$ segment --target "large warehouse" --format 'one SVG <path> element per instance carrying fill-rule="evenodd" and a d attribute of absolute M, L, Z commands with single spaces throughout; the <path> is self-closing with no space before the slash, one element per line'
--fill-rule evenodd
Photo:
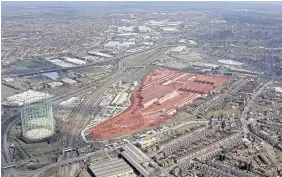
<path fill-rule="evenodd" d="M 10 105 L 17 106 L 21 106 L 25 103 L 31 103 L 44 99 L 49 98 L 53 95 L 51 95 L 47 93 L 38 92 L 30 90 L 28 90 L 28 91 L 8 97 L 4 103 L 3 101 L 3 105 Z"/>

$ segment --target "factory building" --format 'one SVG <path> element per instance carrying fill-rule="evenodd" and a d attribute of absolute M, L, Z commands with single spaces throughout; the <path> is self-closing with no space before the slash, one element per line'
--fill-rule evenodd
<path fill-rule="evenodd" d="M 58 77 L 58 73 L 56 72 L 51 72 L 47 73 L 43 73 L 41 74 L 53 80 L 56 80 Z"/>
<path fill-rule="evenodd" d="M 146 162 L 147 162 L 151 159 L 149 157 L 136 147 L 130 143 L 129 143 L 122 146 L 123 151 L 121 153 L 122 156 L 138 171 L 141 175 L 145 177 L 149 177 L 151 176 L 149 172 L 140 164 Z"/>
<path fill-rule="evenodd" d="M 94 52 L 91 51 L 87 52 L 91 55 L 94 55 L 100 57 L 110 58 L 113 56 L 103 53 L 102 53 L 98 51 L 92 51 Z"/>
<path fill-rule="evenodd" d="M 108 41 L 108 43 L 104 44 L 104 47 L 107 48 L 114 48 L 119 47 L 117 46 L 121 43 L 118 41 Z"/>
<path fill-rule="evenodd" d="M 229 60 L 219 60 L 217 61 L 224 64 L 231 65 L 240 66 L 244 64 L 245 63 L 237 62 L 239 61 Z"/>
<path fill-rule="evenodd" d="M 193 40 L 188 40 L 188 45 L 197 45 L 197 43 Z"/>
<path fill-rule="evenodd" d="M 282 88 L 280 87 L 274 87 L 274 91 L 277 93 L 282 93 Z"/>
<path fill-rule="evenodd" d="M 72 85 L 77 83 L 77 81 L 66 77 L 66 78 L 61 79 L 61 83 L 62 82 L 67 85 Z"/>
<path fill-rule="evenodd" d="M 173 27 L 162 27 L 161 29 L 166 32 L 176 32 L 179 30 L 177 28 Z"/>
<path fill-rule="evenodd" d="M 143 45 L 148 46 L 153 46 L 155 44 L 152 42 L 143 42 Z"/>
<path fill-rule="evenodd" d="M 71 63 L 79 65 L 85 65 L 87 62 L 86 61 L 73 58 L 67 57 L 63 57 L 64 60 Z"/>
<path fill-rule="evenodd" d="M 6 78 L 1 78 L 6 82 L 13 82 L 14 80 L 14 78 L 8 77 Z"/>
<path fill-rule="evenodd" d="M 194 66 L 203 68 L 212 69 L 216 69 L 220 67 L 219 65 L 208 63 L 200 62 L 196 62 L 192 64 Z"/>
<path fill-rule="evenodd" d="M 117 31 L 118 29 L 118 32 L 134 32 L 134 30 L 135 26 L 131 26 L 127 27 L 125 26 L 121 26 L 123 27 L 118 27 Z"/>
<path fill-rule="evenodd" d="M 143 149 L 151 146 L 158 142 L 158 139 L 156 138 L 151 138 L 149 139 L 141 140 L 137 142 L 137 146 Z"/>
<path fill-rule="evenodd" d="M 49 98 L 53 95 L 51 95 L 47 93 L 37 92 L 30 90 L 29 90 L 22 93 L 11 96 L 6 99 L 6 102 L 3 102 L 3 104 L 8 105 L 20 106 L 24 104 L 25 103 L 31 103 L 44 99 Z"/>
<path fill-rule="evenodd" d="M 150 27 L 144 26 L 139 26 L 138 28 L 139 32 L 152 32 L 153 31 Z"/>
<path fill-rule="evenodd" d="M 175 53 L 179 53 L 183 52 L 186 47 L 187 46 L 178 46 L 174 48 L 170 51 Z"/>
<path fill-rule="evenodd" d="M 172 92 L 167 94 L 160 98 L 156 101 L 157 104 L 161 104 L 166 101 L 171 99 L 179 95 L 178 92 L 174 91 Z"/>
<path fill-rule="evenodd" d="M 64 68 L 73 67 L 74 65 L 70 63 L 63 61 L 59 59 L 51 59 L 53 60 L 48 60 L 51 62 L 56 65 L 60 66 Z"/>
<path fill-rule="evenodd" d="M 133 41 L 127 41 L 122 43 L 118 46 L 123 47 L 129 47 L 135 45 L 135 42 Z"/>
<path fill-rule="evenodd" d="M 92 175 L 96 177 L 134 177 L 136 176 L 133 169 L 122 159 L 118 158 L 114 158 L 110 160 L 101 161 L 90 163 L 89 167 L 88 167 L 91 174 Z"/>
<path fill-rule="evenodd" d="M 64 83 L 55 81 L 53 82 L 47 83 L 47 86 L 50 88 L 54 88 L 59 87 L 64 85 L 62 84 Z"/>
<path fill-rule="evenodd" d="M 128 96 L 128 93 L 124 92 L 119 92 L 112 102 L 111 101 L 111 105 L 120 105 L 124 104 L 127 100 Z"/>
<path fill-rule="evenodd" d="M 67 107 L 73 104 L 78 102 L 80 100 L 76 97 L 72 97 L 67 100 L 60 102 L 60 106 Z"/>

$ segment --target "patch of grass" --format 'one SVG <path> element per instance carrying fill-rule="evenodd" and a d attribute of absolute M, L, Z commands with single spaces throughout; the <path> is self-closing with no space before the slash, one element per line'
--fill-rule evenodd
<path fill-rule="evenodd" d="M 249 40 L 247 43 L 247 45 L 254 47 L 259 46 L 268 47 L 268 43 L 266 42 L 255 40 Z"/>
<path fill-rule="evenodd" d="M 261 145 L 257 147 L 260 149 L 260 152 L 267 152 L 267 148 L 265 146 Z"/>
<path fill-rule="evenodd" d="M 277 153 L 276 151 L 276 156 L 278 161 L 281 163 L 282 163 L 282 152 L 278 151 Z"/>
<path fill-rule="evenodd" d="M 208 112 L 207 115 L 209 118 L 213 116 L 216 117 L 220 116 L 221 115 L 231 115 L 232 113 L 236 113 L 240 111 L 237 109 L 224 109 L 226 110 L 222 109 L 221 110 L 211 111 Z"/>

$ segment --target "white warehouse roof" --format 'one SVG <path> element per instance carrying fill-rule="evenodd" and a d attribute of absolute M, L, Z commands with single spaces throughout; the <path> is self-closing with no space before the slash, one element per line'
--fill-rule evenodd
<path fill-rule="evenodd" d="M 162 27 L 161 29 L 164 31 L 175 32 L 173 31 L 178 31 L 178 29 L 173 27 Z"/>
<path fill-rule="evenodd" d="M 69 62 L 72 63 L 80 65 L 85 65 L 87 62 L 86 61 L 73 58 L 67 57 L 63 57 L 64 60 Z"/>
<path fill-rule="evenodd" d="M 52 97 L 53 96 L 47 93 L 38 92 L 30 90 L 28 90 L 28 91 L 8 97 L 7 100 L 8 103 L 20 106 L 24 104 L 25 103 L 31 103 L 44 99 Z"/>
<path fill-rule="evenodd" d="M 127 27 L 125 26 L 121 26 L 123 27 L 118 27 L 118 31 L 121 32 L 121 31 L 124 32 L 134 32 L 134 27 L 136 26 L 131 26 Z"/>
<path fill-rule="evenodd" d="M 53 80 L 56 80 L 58 77 L 58 73 L 56 72 L 51 72 L 47 73 L 43 73 L 41 74 Z"/>
<path fill-rule="evenodd" d="M 99 56 L 109 58 L 113 56 L 103 53 L 102 53 L 98 51 L 89 51 L 88 53 L 90 54 Z"/>
<path fill-rule="evenodd" d="M 274 87 L 275 91 L 275 92 L 282 93 L 282 88 L 280 87 Z"/>
<path fill-rule="evenodd" d="M 185 46 L 178 46 L 174 48 L 170 51 L 173 52 L 181 52 L 187 47 Z"/>
<path fill-rule="evenodd" d="M 51 62 L 55 64 L 56 65 L 60 66 L 64 68 L 71 67 L 75 66 L 74 65 L 70 63 L 68 63 L 59 59 L 51 59 L 53 60 L 48 60 Z"/>
<path fill-rule="evenodd" d="M 71 104 L 79 101 L 80 100 L 76 97 L 72 97 L 67 100 L 61 102 L 60 105 L 63 106 L 67 106 L 71 105 Z"/>
<path fill-rule="evenodd" d="M 152 32 L 153 31 L 150 27 L 144 26 L 139 26 L 138 29 L 140 32 Z"/>
<path fill-rule="evenodd" d="M 108 43 L 104 44 L 104 47 L 110 47 L 114 48 L 118 46 L 120 44 L 119 41 L 109 41 Z"/>
<path fill-rule="evenodd" d="M 231 60 L 218 60 L 218 62 L 229 65 L 234 65 L 239 66 L 245 64 L 237 61 Z"/>
<path fill-rule="evenodd" d="M 118 105 L 122 104 L 126 102 L 129 94 L 125 92 L 119 92 L 112 102 L 111 101 L 111 105 Z"/>
<path fill-rule="evenodd" d="M 96 177 L 111 177 L 126 176 L 130 176 L 131 173 L 133 173 L 133 169 L 122 159 L 118 158 L 111 158 L 113 159 L 109 160 L 94 162 L 90 163 L 89 168 Z"/>
<path fill-rule="evenodd" d="M 64 83 L 70 84 L 74 84 L 78 82 L 77 81 L 66 77 L 60 80 Z"/>

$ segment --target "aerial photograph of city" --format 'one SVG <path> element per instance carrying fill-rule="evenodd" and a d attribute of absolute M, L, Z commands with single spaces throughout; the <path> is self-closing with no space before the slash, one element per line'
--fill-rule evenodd
<path fill-rule="evenodd" d="M 6 177 L 282 177 L 282 2 L 204 1 L 80 1 L 1 1 L 1 176 Z"/>

